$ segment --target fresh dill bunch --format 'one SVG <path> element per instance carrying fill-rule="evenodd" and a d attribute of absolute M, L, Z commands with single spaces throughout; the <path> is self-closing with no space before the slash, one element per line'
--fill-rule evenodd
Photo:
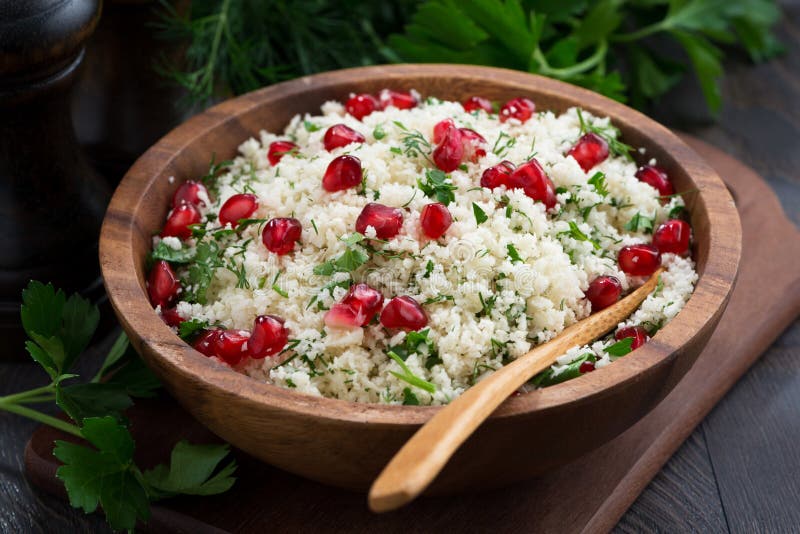
<path fill-rule="evenodd" d="M 161 0 L 155 30 L 160 38 L 185 45 L 185 51 L 177 61 L 165 56 L 157 59 L 156 68 L 163 77 L 187 89 L 185 104 L 205 106 L 216 99 L 247 92 L 269 84 L 320 71 L 373 64 L 382 60 L 380 36 L 400 30 L 417 2 L 408 0 L 396 2 L 361 0 L 193 0 L 183 12 L 168 0 Z"/>

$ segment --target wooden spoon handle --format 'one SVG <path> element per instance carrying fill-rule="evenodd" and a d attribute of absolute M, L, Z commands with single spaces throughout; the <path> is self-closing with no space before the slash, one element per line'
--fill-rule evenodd
<path fill-rule="evenodd" d="M 661 270 L 660 268 L 646 283 L 616 304 L 598 312 L 571 326 L 550 341 L 533 349 L 525 355 L 496 371 L 465 392 L 431 418 L 398 452 L 380 474 L 371 487 L 368 499 L 370 509 L 376 512 L 393 510 L 413 500 L 432 482 L 458 448 L 495 409 L 515 391 L 532 377 L 549 367 L 557 358 L 573 347 L 589 343 L 609 331 L 633 312 L 656 286 Z"/>

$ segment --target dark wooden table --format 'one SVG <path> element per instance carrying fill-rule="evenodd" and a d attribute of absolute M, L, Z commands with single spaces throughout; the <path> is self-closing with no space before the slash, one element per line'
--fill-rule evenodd
<path fill-rule="evenodd" d="M 618 524 L 618 532 L 800 532 L 800 321 L 796 321 L 774 344 L 708 416 L 650 484 Z M 778 194 L 789 217 L 800 226 L 800 35 L 800 0 L 783 1 L 785 16 L 779 27 L 779 35 L 787 47 L 788 55 L 770 64 L 754 67 L 734 57 L 727 65 L 724 89 L 725 105 L 716 123 L 711 121 L 698 100 L 697 88 L 690 83 L 680 86 L 651 113 L 664 124 L 693 134 L 727 151 L 758 171 Z M 35 423 L 0 412 L 0 532 L 104 532 L 108 530 L 101 517 L 84 515 L 67 504 L 31 488 L 23 474 L 22 452 Z M 0 363 L 0 395 L 45 384 L 45 374 L 30 363 Z M 797 270 L 800 258 L 774 258 Z M 24 351 L 23 347 L 4 347 L 2 351 Z M 91 372 L 93 364 L 90 360 L 82 371 Z"/>

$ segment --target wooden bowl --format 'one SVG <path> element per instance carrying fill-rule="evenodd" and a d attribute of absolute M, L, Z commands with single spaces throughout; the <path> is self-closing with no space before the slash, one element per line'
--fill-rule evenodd
<path fill-rule="evenodd" d="M 611 119 L 622 131 L 625 143 L 646 148 L 645 160 L 654 157 L 668 170 L 677 191 L 700 190 L 686 196 L 695 240 L 694 255 L 700 275 L 694 293 L 683 310 L 646 345 L 612 365 L 570 381 L 509 399 L 463 446 L 430 488 L 436 494 L 496 486 L 540 474 L 590 451 L 624 431 L 655 406 L 690 368 L 712 333 L 724 309 L 738 270 L 742 232 L 733 200 L 718 176 L 700 157 L 670 131 L 636 111 L 590 91 L 542 77 L 501 69 L 455 65 L 396 65 L 343 70 L 306 77 L 268 87 L 222 103 L 180 125 L 147 151 L 123 178 L 107 210 L 100 242 L 100 260 L 108 295 L 131 342 L 177 400 L 200 421 L 220 437 L 261 460 L 300 475 L 337 486 L 363 490 L 414 431 L 436 413 L 438 408 L 362 404 L 310 396 L 257 381 L 214 363 L 180 340 L 154 312 L 145 293 L 145 259 L 151 247 L 151 238 L 163 225 L 172 193 L 182 181 L 205 175 L 212 153 L 219 161 L 233 156 L 239 144 L 262 129 L 281 131 L 294 114 L 316 111 L 324 101 L 345 99 L 350 92 L 376 92 L 385 87 L 417 90 L 422 94 L 457 100 L 476 94 L 500 101 L 518 96 L 532 97 L 538 108 L 560 111 L 576 105 Z"/>

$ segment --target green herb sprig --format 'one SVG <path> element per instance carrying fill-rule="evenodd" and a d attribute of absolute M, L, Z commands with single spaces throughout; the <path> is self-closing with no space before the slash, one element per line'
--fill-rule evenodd
<path fill-rule="evenodd" d="M 98 309 L 77 295 L 67 296 L 49 284 L 32 281 L 23 292 L 22 323 L 29 340 L 24 344 L 28 352 L 50 377 L 49 385 L 0 397 L 0 409 L 43 423 L 86 441 L 86 445 L 57 440 L 53 453 L 63 464 L 55 474 L 63 482 L 72 506 L 90 513 L 102 507 L 108 523 L 113 529 L 133 530 L 138 521 L 147 521 L 150 516 L 150 502 L 181 494 L 196 495 L 212 495 L 227 491 L 234 483 L 235 461 L 226 461 L 229 452 L 228 445 L 191 445 L 183 440 L 172 449 L 170 462 L 146 471 L 139 468 L 133 460 L 135 444 L 122 412 L 133 404 L 133 397 L 153 397 L 161 384 L 132 350 L 124 333 L 120 335 L 109 351 L 98 373 L 88 381 L 78 383 L 71 369 L 93 337 L 99 321 Z M 71 420 L 64 420 L 39 411 L 31 406 L 54 401 Z"/>

